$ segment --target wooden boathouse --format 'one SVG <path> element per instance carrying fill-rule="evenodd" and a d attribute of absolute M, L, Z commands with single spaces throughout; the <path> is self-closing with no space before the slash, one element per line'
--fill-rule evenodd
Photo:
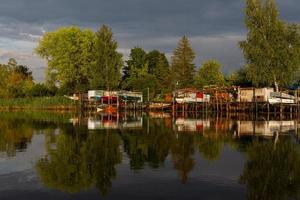
<path fill-rule="evenodd" d="M 234 113 L 238 112 L 247 113 L 296 113 L 300 112 L 298 90 L 293 91 L 283 90 L 275 93 L 273 88 L 244 88 L 232 86 L 233 87 L 207 87 L 200 91 L 191 88 L 178 90 L 179 91 L 174 92 L 174 98 L 172 108 L 173 113 L 176 112 L 223 112 Z"/>
<path fill-rule="evenodd" d="M 164 101 L 156 102 L 144 102 L 142 92 L 120 91 L 91 90 L 84 96 L 82 108 L 85 111 L 93 111 L 111 108 L 111 111 L 126 110 L 168 111 L 173 113 L 198 112 L 229 113 L 300 113 L 300 100 L 298 90 L 288 91 L 290 90 L 282 90 L 279 92 L 275 92 L 273 88 L 245 88 L 233 86 L 227 87 L 222 87 L 210 86 L 199 90 L 192 88 L 179 89 L 173 92 L 173 94 L 168 94 L 166 99 Z"/>
<path fill-rule="evenodd" d="M 110 111 L 121 110 L 141 110 L 143 107 L 143 96 L 141 92 L 121 91 L 114 91 L 94 90 L 89 90 L 87 96 L 88 97 L 83 100 L 83 108 L 85 111 L 89 111 L 104 110 L 109 109 Z"/>

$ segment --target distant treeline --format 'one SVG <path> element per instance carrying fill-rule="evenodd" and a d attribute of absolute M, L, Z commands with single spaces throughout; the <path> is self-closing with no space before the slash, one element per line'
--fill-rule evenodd
<path fill-rule="evenodd" d="M 244 55 L 245 64 L 238 70 L 225 77 L 221 70 L 221 64 L 215 60 L 204 61 L 198 69 L 194 61 L 196 56 L 187 36 L 183 36 L 178 43 L 169 62 L 164 53 L 157 50 L 147 52 L 138 46 L 131 50 L 128 60 L 124 61 L 121 54 L 117 51 L 118 47 L 117 41 L 114 40 L 112 30 L 108 26 L 104 25 L 95 32 L 90 29 L 82 29 L 74 26 L 60 28 L 52 32 L 45 33 L 35 50 L 38 55 L 47 60 L 46 83 L 34 85 L 30 71 L 25 66 L 21 76 L 14 77 L 20 66 L 13 66 L 9 63 L 1 66 L 0 75 L 6 78 L 0 80 L 0 85 L 7 86 L 5 90 L 0 92 L 0 97 L 10 97 L 64 94 L 69 94 L 75 92 L 85 92 L 90 89 L 101 89 L 110 90 L 121 89 L 137 91 L 141 91 L 145 94 L 150 93 L 150 98 L 159 98 L 175 89 L 193 87 L 200 89 L 208 85 L 224 86 L 228 85 L 249 86 L 271 86 L 276 88 L 283 87 L 298 86 L 300 59 L 300 37 L 298 24 L 289 24 L 279 19 L 279 14 L 274 0 L 246 0 L 245 23 L 248 31 L 246 40 L 238 43 Z M 6 76 L 7 71 L 11 76 Z"/>

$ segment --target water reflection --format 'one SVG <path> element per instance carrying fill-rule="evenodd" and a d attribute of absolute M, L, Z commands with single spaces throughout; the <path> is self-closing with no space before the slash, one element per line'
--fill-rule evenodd
<path fill-rule="evenodd" d="M 50 133 L 46 138 L 55 138 L 53 145 L 51 143 L 47 143 L 48 148 L 47 150 L 48 154 L 43 158 L 39 160 L 36 166 L 42 181 L 47 187 L 60 189 L 60 190 L 73 193 L 89 189 L 93 186 L 95 186 L 100 190 L 102 194 L 106 194 L 109 190 L 111 186 L 111 179 L 115 178 L 116 174 L 115 165 L 121 162 L 122 156 L 119 146 L 120 146 L 120 136 L 117 131 L 109 130 L 102 132 L 98 132 L 88 133 L 87 127 L 83 126 L 73 126 L 67 125 L 60 128 L 60 134 L 56 135 Z"/>
<path fill-rule="evenodd" d="M 266 200 L 289 199 L 299 199 L 300 177 L 300 164 L 299 145 L 292 142 L 292 141 L 285 138 L 275 145 L 272 141 L 254 141 L 247 148 L 247 161 L 244 168 L 244 171 L 240 178 L 240 183 L 247 186 L 247 199 L 262 199 Z"/>
<path fill-rule="evenodd" d="M 88 129 L 92 130 L 107 129 L 135 129 L 142 128 L 143 123 L 141 113 L 133 113 L 131 116 L 130 113 L 116 113 L 108 114 L 104 113 L 100 113 L 95 116 L 92 116 L 88 117 L 87 122 Z"/>
<path fill-rule="evenodd" d="M 201 117 L 197 118 L 189 117 L 173 118 L 170 114 L 164 113 L 122 113 L 81 116 L 74 114 L 64 114 L 12 113 L 0 113 L 0 147 L 3 157 L 14 157 L 21 151 L 25 151 L 35 135 L 39 134 L 44 136 L 46 153 L 35 162 L 35 169 L 43 185 L 50 188 L 70 193 L 75 193 L 96 188 L 103 195 L 110 194 L 113 187 L 113 182 L 118 182 L 118 166 L 128 165 L 132 172 L 139 174 L 148 168 L 155 169 L 159 174 L 169 162 L 177 174 L 177 181 L 188 185 L 190 177 L 194 177 L 199 167 L 199 158 L 210 163 L 219 162 L 227 159 L 223 149 L 228 148 L 245 158 L 244 168 L 240 170 L 243 172 L 236 180 L 240 185 L 246 187 L 246 199 L 280 199 L 299 198 L 300 180 L 300 151 L 298 142 L 298 131 L 299 121 L 295 119 L 267 120 L 248 120 L 237 117 Z M 223 172 L 222 166 L 216 169 Z"/>

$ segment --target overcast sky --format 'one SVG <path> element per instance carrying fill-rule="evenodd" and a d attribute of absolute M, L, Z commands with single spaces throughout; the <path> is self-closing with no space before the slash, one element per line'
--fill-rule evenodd
<path fill-rule="evenodd" d="M 136 46 L 141 47 L 148 51 L 155 49 L 165 52 L 169 59 L 181 36 L 187 35 L 190 39 L 197 56 L 195 63 L 198 67 L 206 59 L 216 59 L 221 62 L 223 71 L 227 73 L 242 66 L 243 62 L 242 54 L 238 47 L 237 42 L 244 39 L 246 31 L 243 22 L 243 12 L 245 0 L 0 0 L 0 63 L 6 63 L 9 57 L 17 58 L 18 63 L 28 65 L 34 73 L 34 78 L 38 81 L 42 81 L 44 77 L 45 62 L 34 55 L 33 50 L 42 34 L 46 31 L 51 31 L 61 26 L 75 25 L 96 30 L 101 24 L 106 24 L 112 27 L 115 38 L 119 43 L 119 50 L 127 58 L 131 48 Z M 300 0 L 277 0 L 281 16 L 285 20 L 291 22 L 300 22 Z"/>

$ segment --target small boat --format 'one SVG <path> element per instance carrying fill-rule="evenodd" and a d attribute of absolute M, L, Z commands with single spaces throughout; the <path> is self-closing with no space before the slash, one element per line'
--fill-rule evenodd
<path fill-rule="evenodd" d="M 172 104 L 170 103 L 150 103 L 148 108 L 151 109 L 167 109 L 172 107 Z"/>
<path fill-rule="evenodd" d="M 104 112 L 108 113 L 112 113 L 117 112 L 117 108 L 114 107 L 110 105 L 104 109 Z"/>
<path fill-rule="evenodd" d="M 117 108 L 114 107 L 110 105 L 101 105 L 96 108 L 97 112 L 114 113 L 117 112 Z"/>
<path fill-rule="evenodd" d="M 292 99 L 286 99 L 274 97 L 270 98 L 269 97 L 268 102 L 271 104 L 281 104 L 279 103 L 286 104 L 293 104 L 296 102 Z"/>
<path fill-rule="evenodd" d="M 272 104 L 281 104 L 279 103 L 286 104 L 291 104 L 295 103 L 295 97 L 291 95 L 283 93 L 277 92 L 271 92 L 270 98 L 268 100 L 269 103 Z"/>
<path fill-rule="evenodd" d="M 105 110 L 108 106 L 109 105 L 100 105 L 96 108 L 97 112 L 104 112 Z"/>

